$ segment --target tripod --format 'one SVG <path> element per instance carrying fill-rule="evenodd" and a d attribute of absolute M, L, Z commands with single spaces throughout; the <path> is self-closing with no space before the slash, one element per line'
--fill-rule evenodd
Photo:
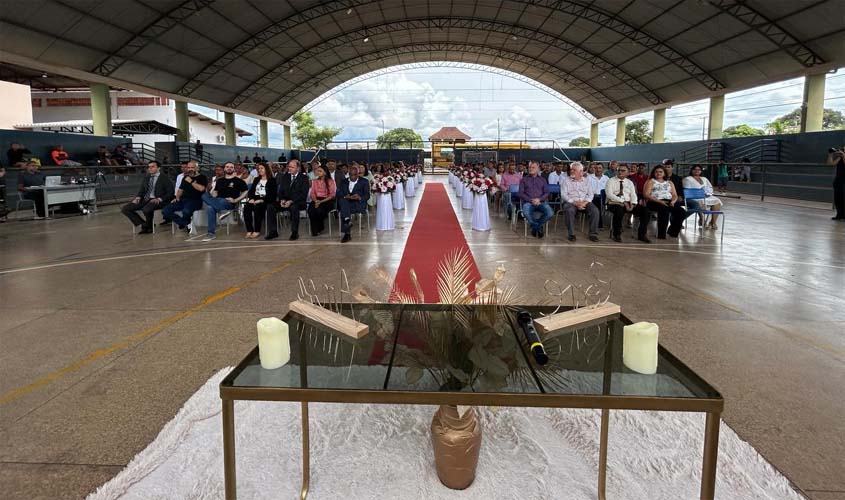
<path fill-rule="evenodd" d="M 99 187 L 102 181 L 102 185 L 105 186 L 108 192 L 115 204 L 119 204 L 119 201 L 112 188 L 110 184 L 109 184 L 105 175 L 102 171 L 98 170 L 95 176 L 95 184 Z"/>

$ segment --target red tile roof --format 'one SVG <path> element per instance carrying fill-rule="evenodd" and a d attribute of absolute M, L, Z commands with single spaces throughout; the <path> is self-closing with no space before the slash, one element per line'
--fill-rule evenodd
<path fill-rule="evenodd" d="M 456 127 L 442 127 L 441 129 L 429 137 L 429 141 L 438 141 L 463 140 L 469 140 L 471 137 L 461 131 Z"/>

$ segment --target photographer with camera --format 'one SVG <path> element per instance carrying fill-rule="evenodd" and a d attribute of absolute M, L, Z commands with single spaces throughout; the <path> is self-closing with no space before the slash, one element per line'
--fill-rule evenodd
<path fill-rule="evenodd" d="M 834 204 L 836 213 L 832 220 L 845 220 L 845 146 L 840 146 L 837 148 L 829 148 L 828 153 L 827 164 L 835 167 L 833 185 Z"/>

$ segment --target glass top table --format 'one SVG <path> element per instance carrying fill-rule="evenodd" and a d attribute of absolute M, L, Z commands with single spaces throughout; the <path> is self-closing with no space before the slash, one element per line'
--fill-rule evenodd
<path fill-rule="evenodd" d="M 329 309 L 368 325 L 370 333 L 356 340 L 292 311 L 283 318 L 289 324 L 291 355 L 289 363 L 272 371 L 261 368 L 257 346 L 219 384 L 223 403 L 226 498 L 235 498 L 234 465 L 234 417 L 232 403 L 236 400 L 293 401 L 302 403 L 303 431 L 303 499 L 308 491 L 308 402 L 419 404 L 588 408 L 602 409 L 599 498 L 604 499 L 607 427 L 610 410 L 650 410 L 707 412 L 701 498 L 713 499 L 719 421 L 724 402 L 720 393 L 660 345 L 656 375 L 643 375 L 629 370 L 622 362 L 623 326 L 631 323 L 624 315 L 566 329 L 539 334 L 550 360 L 543 367 L 535 362 L 516 317 L 519 310 L 527 310 L 536 319 L 554 312 L 556 307 L 540 306 L 446 305 L 438 304 L 323 304 Z"/>

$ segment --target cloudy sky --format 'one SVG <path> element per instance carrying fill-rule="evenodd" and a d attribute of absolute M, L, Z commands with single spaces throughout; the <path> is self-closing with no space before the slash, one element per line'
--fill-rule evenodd
<path fill-rule="evenodd" d="M 408 69 L 392 72 L 358 82 L 324 99 L 311 109 L 319 125 L 340 127 L 344 130 L 335 140 L 340 141 L 373 140 L 385 130 L 400 127 L 412 128 L 426 138 L 443 126 L 456 126 L 474 139 L 485 140 L 521 140 L 527 137 L 529 141 L 554 140 L 566 146 L 573 137 L 589 135 L 590 120 L 580 112 L 558 98 L 530 84 L 511 77 L 487 71 L 482 68 L 429 67 Z M 799 78 L 726 95 L 725 127 L 744 123 L 760 128 L 773 119 L 798 107 L 802 99 L 803 79 Z M 708 102 L 704 100 L 672 107 L 667 112 L 666 141 L 698 140 L 702 138 L 702 128 L 707 116 Z M 827 76 L 825 107 L 845 112 L 845 68 Z M 608 145 L 614 143 L 615 121 L 609 121 L 600 125 L 600 143 Z M 283 143 L 281 126 L 270 125 L 270 146 L 281 147 Z M 238 116 L 237 126 L 252 131 L 256 130 L 257 120 Z M 242 138 L 239 142 L 243 144 L 256 144 L 257 132 L 255 137 Z M 652 120 L 652 112 L 627 118 Z"/>

